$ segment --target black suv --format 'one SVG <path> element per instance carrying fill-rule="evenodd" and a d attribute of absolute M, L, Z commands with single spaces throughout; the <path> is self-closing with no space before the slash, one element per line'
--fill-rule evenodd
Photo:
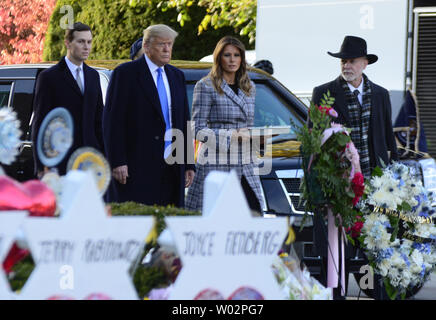
<path fill-rule="evenodd" d="M 21 124 L 22 135 L 20 153 L 15 163 L 4 168 L 8 175 L 20 181 L 24 181 L 34 178 L 33 170 L 32 145 L 30 137 L 30 127 L 32 119 L 32 104 L 36 79 L 41 71 L 53 65 L 53 63 L 42 63 L 40 64 L 12 65 L 0 66 L 0 106 L 7 106 L 16 111 Z M 264 217 L 285 216 L 294 216 L 294 225 L 299 226 L 305 210 L 299 202 L 300 196 L 299 188 L 300 180 L 303 175 L 301 168 L 301 157 L 273 157 L 272 162 L 272 169 L 269 174 L 261 176 L 262 189 L 265 200 L 263 211 Z M 249 68 L 249 75 L 256 85 L 256 101 L 254 126 L 258 127 L 290 125 L 290 118 L 298 125 L 302 125 L 307 117 L 307 107 L 277 80 L 262 70 Z M 307 219 L 308 225 L 302 231 L 297 233 L 297 240 L 295 247 L 300 256 L 313 274 L 320 273 L 318 258 L 312 254 L 312 236 L 311 219 Z M 193 90 L 196 82 L 207 74 L 211 67 L 211 63 L 205 63 L 182 61 L 173 61 L 173 65 L 181 69 L 185 73 L 189 103 L 192 104 Z M 104 98 L 113 68 L 125 61 L 88 61 L 89 65 L 94 67 L 99 73 Z M 291 140 L 296 140 L 292 130 L 290 134 L 280 135 L 273 138 L 273 143 L 280 143 Z"/>

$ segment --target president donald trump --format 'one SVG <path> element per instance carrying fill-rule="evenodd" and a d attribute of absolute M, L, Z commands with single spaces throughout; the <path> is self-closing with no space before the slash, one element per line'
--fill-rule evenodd
<path fill-rule="evenodd" d="M 103 131 L 106 154 L 112 168 L 113 181 L 107 195 L 107 200 L 115 202 L 134 201 L 149 205 L 165 205 L 172 204 L 179 207 L 184 207 L 184 188 L 192 183 L 194 175 L 194 164 L 186 165 L 187 151 L 186 145 L 187 123 L 190 119 L 184 74 L 180 70 L 168 64 L 171 59 L 172 49 L 177 32 L 165 25 L 153 25 L 145 29 L 142 46 L 145 53 L 142 57 L 118 66 L 113 72 L 106 96 L 106 106 L 103 113 Z M 173 164 L 169 161 L 171 138 L 165 140 L 165 132 L 171 129 L 177 129 L 183 132 L 185 161 Z"/>

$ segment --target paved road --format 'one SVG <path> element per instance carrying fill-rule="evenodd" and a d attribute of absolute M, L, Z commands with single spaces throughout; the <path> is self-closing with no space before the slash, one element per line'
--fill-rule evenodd
<path fill-rule="evenodd" d="M 436 300 L 436 273 L 433 273 L 430 279 L 418 293 L 410 299 L 417 300 Z M 357 283 L 354 278 L 354 276 L 350 275 L 349 283 L 348 294 L 349 299 L 356 299 L 359 294 L 359 287 Z M 369 299 L 363 292 L 360 293 L 360 298 L 365 299 Z"/>

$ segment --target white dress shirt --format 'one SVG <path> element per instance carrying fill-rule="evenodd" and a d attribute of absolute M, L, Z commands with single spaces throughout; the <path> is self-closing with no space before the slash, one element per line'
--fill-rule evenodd
<path fill-rule="evenodd" d="M 65 60 L 68 67 L 73 76 L 73 77 L 77 82 L 77 68 L 79 67 L 81 68 L 80 75 L 81 79 L 82 87 L 85 88 L 85 81 L 83 69 L 83 64 L 82 62 L 80 66 L 78 66 L 70 61 L 67 57 L 68 56 L 65 56 Z"/>
<path fill-rule="evenodd" d="M 347 83 L 349 88 L 352 93 L 357 89 L 359 91 L 358 98 L 360 104 L 362 105 L 362 100 L 363 84 L 363 77 L 362 80 L 360 84 L 357 88 L 352 85 L 348 82 Z"/>
<path fill-rule="evenodd" d="M 168 104 L 169 114 L 169 118 L 171 126 L 172 126 L 172 117 L 171 98 L 171 94 L 168 79 L 166 75 L 164 67 L 161 67 L 162 72 L 162 76 L 166 91 Z M 155 64 L 148 58 L 147 54 L 144 54 L 145 59 L 150 71 L 154 81 L 156 87 L 157 89 L 157 79 L 158 73 L 157 69 L 160 68 Z"/>

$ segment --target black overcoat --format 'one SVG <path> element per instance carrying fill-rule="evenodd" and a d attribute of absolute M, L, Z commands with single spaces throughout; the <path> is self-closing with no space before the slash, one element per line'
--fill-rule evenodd
<path fill-rule="evenodd" d="M 392 127 L 391 112 L 391 105 L 388 90 L 369 81 L 371 89 L 371 110 L 368 141 L 369 148 L 370 165 L 372 169 L 376 166 L 381 166 L 380 157 L 386 165 L 391 160 L 398 160 L 397 149 Z M 339 76 L 335 80 L 314 88 L 312 96 L 312 101 L 318 106 L 323 95 L 329 90 L 331 95 L 336 99 L 332 107 L 338 112 L 338 118 L 333 121 L 342 124 L 349 128 L 351 127 L 350 119 L 344 91 L 341 85 Z M 387 155 L 390 150 L 391 156 Z"/>
<path fill-rule="evenodd" d="M 79 147 L 87 146 L 95 148 L 104 154 L 102 132 L 102 117 L 103 105 L 102 94 L 98 72 L 92 68 L 83 63 L 83 67 L 85 86 L 83 96 L 63 57 L 57 64 L 41 72 L 37 78 L 33 106 L 34 114 L 32 122 L 32 138 L 36 172 L 44 169 L 37 155 L 36 148 L 37 137 L 41 123 L 48 112 L 57 107 L 64 107 L 69 111 L 73 119 L 74 129 L 73 145 L 68 152 L 62 161 L 57 167 L 61 175 L 66 174 L 66 165 L 72 153 Z"/>
<path fill-rule="evenodd" d="M 103 115 L 103 131 L 106 154 L 112 168 L 124 165 L 128 165 L 128 175 L 127 182 L 124 186 L 113 179 L 106 201 L 115 202 L 133 201 L 151 205 L 164 203 L 163 196 L 168 187 L 163 181 L 163 171 L 165 163 L 163 159 L 165 124 L 155 83 L 144 57 L 122 64 L 114 70 L 107 90 L 106 103 Z M 165 72 L 167 76 L 171 93 L 172 127 L 183 132 L 185 158 L 184 163 L 176 164 L 178 199 L 176 206 L 184 207 L 184 198 L 185 170 L 195 168 L 193 164 L 186 165 L 186 156 L 187 122 L 190 118 L 184 73 L 171 65 L 165 65 Z"/>
<path fill-rule="evenodd" d="M 397 160 L 398 158 L 396 145 L 392 127 L 391 112 L 391 105 L 388 90 L 369 81 L 371 89 L 371 107 L 368 139 L 370 163 L 371 168 L 381 165 L 380 158 L 387 165 L 390 160 Z M 332 107 L 337 111 L 338 115 L 334 122 L 342 124 L 350 129 L 351 125 L 350 118 L 346 102 L 345 93 L 341 85 L 340 76 L 334 80 L 314 88 L 312 95 L 312 102 L 319 106 L 324 93 L 330 90 L 330 95 L 336 99 Z M 315 250 L 319 256 L 327 257 L 327 247 L 326 245 L 327 229 L 321 214 L 314 214 L 314 232 Z M 353 253 L 353 246 L 346 246 L 345 251 L 346 258 L 350 258 Z M 390 158 L 387 152 L 390 151 Z"/>

